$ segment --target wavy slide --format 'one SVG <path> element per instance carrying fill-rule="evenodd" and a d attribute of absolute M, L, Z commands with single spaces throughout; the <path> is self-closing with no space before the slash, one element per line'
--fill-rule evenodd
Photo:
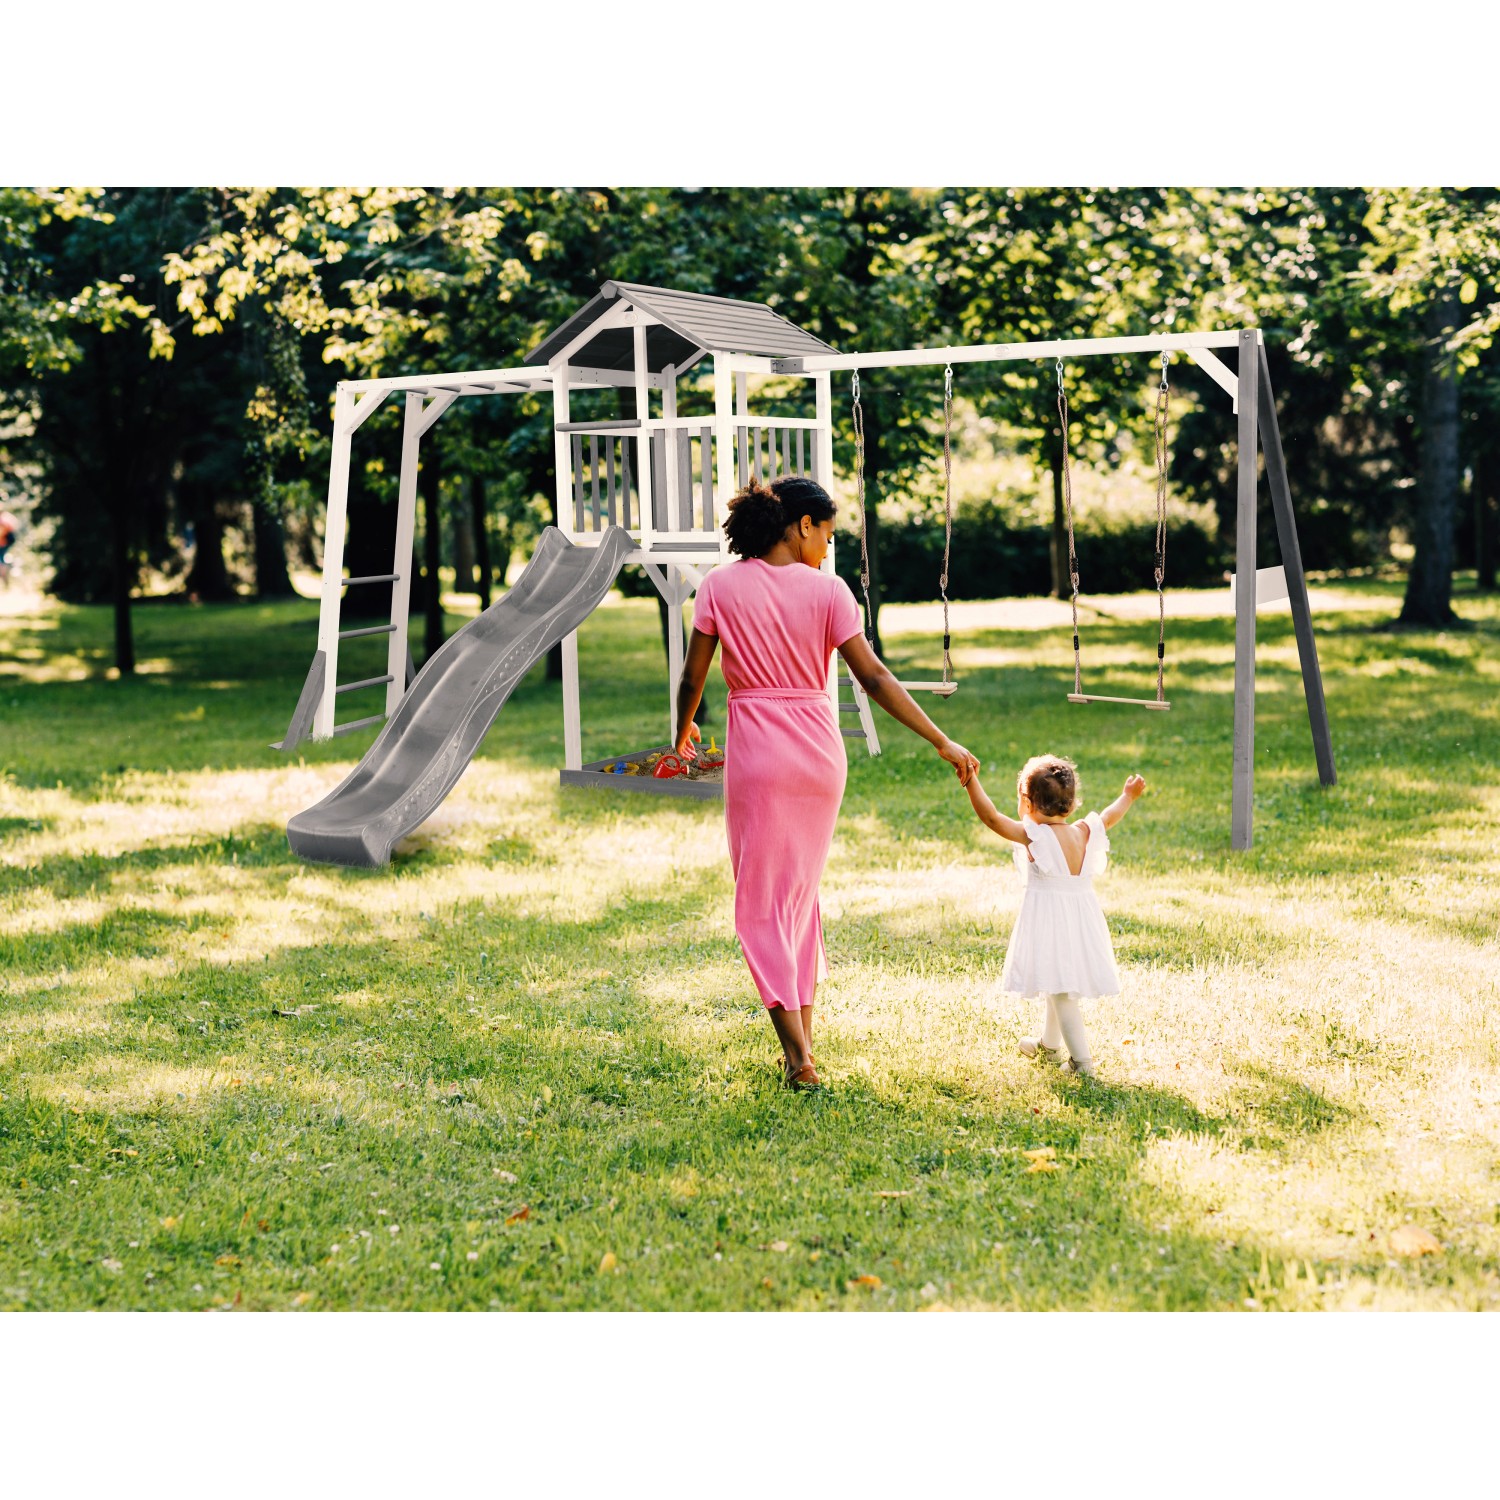
<path fill-rule="evenodd" d="M 393 844 L 426 820 L 454 787 L 516 684 L 564 636 L 578 627 L 605 597 L 633 543 L 627 531 L 611 527 L 598 547 L 576 547 L 555 527 L 545 528 L 533 556 L 508 593 L 443 644 L 427 662 L 355 770 L 319 803 L 289 819 L 286 832 L 293 851 L 311 861 L 374 868 L 388 863 Z"/>

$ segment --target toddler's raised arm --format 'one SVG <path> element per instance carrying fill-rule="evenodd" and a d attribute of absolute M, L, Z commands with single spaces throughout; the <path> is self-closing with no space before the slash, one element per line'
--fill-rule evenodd
<path fill-rule="evenodd" d="M 1136 773 L 1126 778 L 1121 794 L 1102 812 L 1101 817 L 1106 829 L 1112 828 L 1122 820 L 1135 800 L 1144 792 L 1146 784 L 1144 778 Z"/>
<path fill-rule="evenodd" d="M 1030 839 L 1023 825 L 1018 821 L 999 812 L 984 790 L 977 773 L 970 776 L 966 784 L 966 789 L 975 812 L 983 823 L 1002 838 L 1024 845 L 1030 845 Z"/>

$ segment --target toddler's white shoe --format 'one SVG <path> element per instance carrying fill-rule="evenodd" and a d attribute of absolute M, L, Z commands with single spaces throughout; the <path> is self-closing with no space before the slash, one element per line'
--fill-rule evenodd
<path fill-rule="evenodd" d="M 1070 1057 L 1061 1065 L 1065 1073 L 1091 1079 L 1096 1076 L 1093 1063 L 1081 1064 L 1075 1059 Z"/>
<path fill-rule="evenodd" d="M 1060 1049 L 1050 1048 L 1041 1043 L 1038 1038 L 1024 1037 L 1019 1040 L 1019 1052 L 1029 1059 L 1056 1064 L 1060 1061 Z"/>

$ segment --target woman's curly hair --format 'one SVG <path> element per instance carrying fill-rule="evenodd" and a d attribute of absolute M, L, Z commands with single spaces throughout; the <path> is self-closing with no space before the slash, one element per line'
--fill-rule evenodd
<path fill-rule="evenodd" d="M 817 481 L 801 476 L 783 476 L 766 486 L 754 478 L 730 500 L 724 527 L 730 551 L 743 558 L 762 558 L 781 540 L 788 528 L 797 526 L 804 515 L 811 517 L 815 523 L 833 519 L 836 514 L 834 502 Z"/>
<path fill-rule="evenodd" d="M 1035 811 L 1046 817 L 1067 817 L 1078 804 L 1080 781 L 1076 766 L 1067 758 L 1045 754 L 1030 758 L 1019 772 L 1017 783 L 1018 796 L 1028 799 Z"/>

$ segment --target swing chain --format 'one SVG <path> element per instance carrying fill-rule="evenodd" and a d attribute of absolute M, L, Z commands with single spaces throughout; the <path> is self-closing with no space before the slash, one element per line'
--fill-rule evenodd
<path fill-rule="evenodd" d="M 1078 618 L 1078 601 L 1079 577 L 1072 502 L 1069 427 L 1069 407 L 1065 388 L 1063 360 L 1059 357 L 1056 363 L 1057 383 L 1057 406 L 1062 438 L 1062 490 L 1066 522 L 1075 668 L 1074 694 L 1082 696 L 1081 663 L 1081 651 Z"/>
<path fill-rule="evenodd" d="M 1155 452 L 1157 473 L 1156 516 L 1156 547 L 1154 576 L 1158 597 L 1159 630 L 1157 660 L 1157 702 L 1164 702 L 1165 614 L 1164 584 L 1166 559 L 1168 454 L 1167 429 L 1169 395 L 1168 370 L 1168 353 L 1164 349 L 1161 353 L 1161 380 L 1158 388 L 1154 419 Z"/>
<path fill-rule="evenodd" d="M 939 579 L 943 610 L 942 678 L 945 685 L 950 682 L 952 673 L 948 586 L 953 514 L 952 491 L 952 454 L 951 437 L 953 398 L 953 368 L 949 365 L 945 368 L 943 405 L 944 421 L 943 443 L 945 494 L 945 536 L 942 568 Z"/>
<path fill-rule="evenodd" d="M 865 434 L 860 392 L 859 372 L 855 370 L 852 377 L 852 411 L 855 457 L 856 501 L 859 510 L 860 532 L 860 579 L 865 605 L 865 634 L 873 645 L 875 624 L 870 601 L 870 573 L 867 528 L 865 475 Z"/>

